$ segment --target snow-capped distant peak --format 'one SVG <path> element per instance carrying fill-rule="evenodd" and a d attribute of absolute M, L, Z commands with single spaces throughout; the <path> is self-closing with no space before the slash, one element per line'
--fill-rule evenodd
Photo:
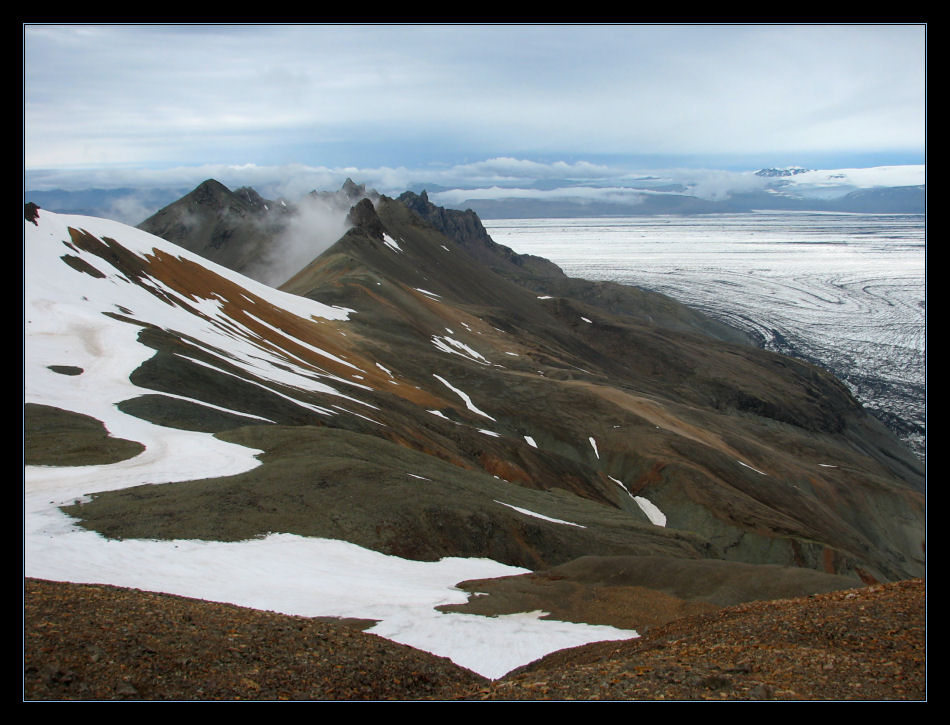
<path fill-rule="evenodd" d="M 776 178 L 798 190 L 810 187 L 840 187 L 850 189 L 882 187 L 894 187 L 917 186 L 925 184 L 925 165 L 883 166 L 864 168 L 822 169 L 806 169 L 799 167 L 791 167 L 787 169 L 768 169 L 757 171 L 756 175 Z"/>
<path fill-rule="evenodd" d="M 755 175 L 763 177 L 788 177 L 797 175 L 803 173 L 805 173 L 809 170 L 802 167 L 792 166 L 793 167 L 777 168 L 769 168 L 761 169 L 755 172 Z"/>

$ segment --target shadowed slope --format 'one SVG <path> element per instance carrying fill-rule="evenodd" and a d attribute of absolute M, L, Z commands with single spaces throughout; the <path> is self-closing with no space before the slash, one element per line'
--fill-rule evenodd
<path fill-rule="evenodd" d="M 341 241 L 289 282 L 284 289 L 360 310 L 353 323 L 379 358 L 430 392 L 443 388 L 433 375 L 456 380 L 485 416 L 487 426 L 508 439 L 529 436 L 541 451 L 587 470 L 568 489 L 642 514 L 632 500 L 637 494 L 659 502 L 669 526 L 703 533 L 729 559 L 813 566 L 830 572 L 860 571 L 889 578 L 901 570 L 920 572 L 921 546 L 887 523 L 893 517 L 909 522 L 922 516 L 921 471 L 912 456 L 867 415 L 838 381 L 813 365 L 702 335 L 701 316 L 659 315 L 663 323 L 607 312 L 632 305 L 634 298 L 591 305 L 575 298 L 540 295 L 486 268 L 399 203 L 384 197 L 374 210 L 367 201 L 353 209 L 354 227 Z M 565 485 L 566 476 L 520 465 L 520 482 L 545 488 Z M 876 550 L 892 562 L 881 569 L 857 564 L 854 554 Z M 663 298 L 645 294 L 655 309 Z"/>

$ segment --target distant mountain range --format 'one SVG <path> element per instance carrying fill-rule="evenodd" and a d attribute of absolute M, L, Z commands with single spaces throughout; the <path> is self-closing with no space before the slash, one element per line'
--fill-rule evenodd
<path fill-rule="evenodd" d="M 751 192 L 731 192 L 728 196 L 718 199 L 707 199 L 684 193 L 644 193 L 634 201 L 558 200 L 529 199 L 516 197 L 493 199 L 467 199 L 455 205 L 461 208 L 470 208 L 485 219 L 522 218 L 575 218 L 599 216 L 632 216 L 641 215 L 739 213 L 759 210 L 857 213 L 924 214 L 926 197 L 924 185 L 853 190 L 842 196 L 830 199 L 801 197 L 779 193 L 773 189 Z"/>
<path fill-rule="evenodd" d="M 644 587 L 684 601 L 732 602 L 798 595 L 924 574 L 923 465 L 830 375 L 814 366 L 755 348 L 742 334 L 662 295 L 630 287 L 569 278 L 548 260 L 519 254 L 489 238 L 476 212 L 440 208 L 423 193 L 386 197 L 349 182 L 339 191 L 292 203 L 208 180 L 134 228 L 107 220 L 58 214 L 29 203 L 25 217 L 25 570 L 30 576 L 173 590 L 194 566 L 199 596 L 276 609 L 275 600 L 299 602 L 302 590 L 311 613 L 325 594 L 306 587 L 307 567 L 263 587 L 248 574 L 259 551 L 300 541 L 335 541 L 392 558 L 386 566 L 456 557 L 459 577 L 476 558 L 535 572 L 575 562 L 571 582 L 593 594 L 599 586 L 625 587 L 632 603 Z M 275 288 L 261 284 L 276 256 L 293 264 Z M 234 557 L 185 542 L 231 542 L 249 553 Z M 365 586 L 374 607 L 399 596 L 379 594 L 353 572 L 353 597 Z M 574 622 L 595 622 L 597 617 L 578 603 Z M 337 239 L 324 240 L 336 214 L 343 229 Z M 415 591 L 413 577 L 401 574 L 405 592 Z"/>
<path fill-rule="evenodd" d="M 873 169 L 817 171 L 796 167 L 761 169 L 749 175 L 762 182 L 752 185 L 731 181 L 712 195 L 693 182 L 647 177 L 628 181 L 621 187 L 602 188 L 567 179 L 536 180 L 525 188 L 467 189 L 420 183 L 412 187 L 416 194 L 426 190 L 437 203 L 448 208 L 473 209 L 482 219 L 611 216 L 634 215 L 734 213 L 765 209 L 772 210 L 860 213 L 925 213 L 926 198 L 925 185 L 905 182 L 923 175 L 899 171 L 905 167 Z M 26 191 L 27 199 L 51 211 L 117 219 L 134 225 L 188 193 L 188 188 L 104 189 Z M 313 197 L 332 196 L 339 192 L 315 192 Z"/>

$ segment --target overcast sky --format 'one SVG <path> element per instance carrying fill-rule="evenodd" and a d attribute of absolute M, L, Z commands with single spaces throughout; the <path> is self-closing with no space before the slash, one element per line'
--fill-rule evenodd
<path fill-rule="evenodd" d="M 220 169 L 249 177 L 298 173 L 317 180 L 343 173 L 384 186 L 387 178 L 397 187 L 427 178 L 457 185 L 503 183 L 527 173 L 532 178 L 618 179 L 618 168 L 632 175 L 653 167 L 687 166 L 732 169 L 795 165 L 824 168 L 923 163 L 925 144 L 925 27 L 921 25 L 546 25 L 232 26 L 28 25 L 24 27 L 24 162 L 27 186 L 65 180 L 77 186 L 161 183 Z"/>

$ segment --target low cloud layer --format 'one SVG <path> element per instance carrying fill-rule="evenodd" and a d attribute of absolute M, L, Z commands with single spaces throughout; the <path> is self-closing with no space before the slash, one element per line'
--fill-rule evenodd
<path fill-rule="evenodd" d="M 829 199 L 863 188 L 924 185 L 924 164 L 809 170 L 786 177 L 762 177 L 753 169 L 741 171 L 700 168 L 641 169 L 624 165 L 571 161 L 544 162 L 510 157 L 493 157 L 482 161 L 439 167 L 314 167 L 298 164 L 272 166 L 242 165 L 215 165 L 183 166 L 153 171 L 144 169 L 115 169 L 26 172 L 27 190 L 64 189 L 77 198 L 83 189 L 115 190 L 98 194 L 103 198 L 89 213 L 135 224 L 211 177 L 233 189 L 248 185 L 270 199 L 304 200 L 299 217 L 288 230 L 287 250 L 307 249 L 314 242 L 296 243 L 310 234 L 315 238 L 338 237 L 348 207 L 336 211 L 308 192 L 338 190 L 347 177 L 389 196 L 397 196 L 407 189 L 427 189 L 433 202 L 453 208 L 469 200 L 513 199 L 635 204 L 651 194 L 681 194 L 709 201 L 721 201 L 734 194 L 776 189 L 798 196 Z M 76 205 L 54 211 L 76 210 Z"/>

